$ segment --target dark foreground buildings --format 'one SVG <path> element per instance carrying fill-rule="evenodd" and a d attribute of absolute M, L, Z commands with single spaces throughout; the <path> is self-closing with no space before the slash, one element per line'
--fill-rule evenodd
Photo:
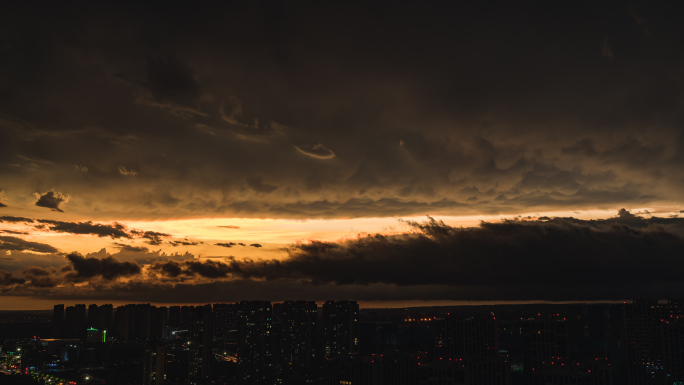
<path fill-rule="evenodd" d="M 576 384 L 599 385 L 676 385 L 684 382 L 684 301 L 636 300 L 627 304 L 517 305 L 360 310 L 355 301 L 329 301 L 321 306 L 312 301 L 289 301 L 273 304 L 266 301 L 246 301 L 230 304 L 160 307 L 144 304 L 120 306 L 98 305 L 54 306 L 51 324 L 45 324 L 41 330 L 51 330 L 53 338 L 38 338 L 25 323 L 3 323 L 0 329 L 1 357 L 7 370 L 49 374 L 57 383 L 86 384 L 198 385 L 213 384 L 455 385 L 476 384 L 499 385 L 555 385 Z"/>

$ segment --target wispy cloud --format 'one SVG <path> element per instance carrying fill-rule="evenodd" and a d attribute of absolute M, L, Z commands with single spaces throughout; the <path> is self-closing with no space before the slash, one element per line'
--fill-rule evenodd
<path fill-rule="evenodd" d="M 124 166 L 119 166 L 118 170 L 119 174 L 126 176 L 134 176 L 138 174 L 135 170 L 131 169 L 128 169 Z"/>
<path fill-rule="evenodd" d="M 293 147 L 301 153 L 308 156 L 319 159 L 331 159 L 335 157 L 335 153 L 320 143 L 312 145 L 298 145 Z"/>

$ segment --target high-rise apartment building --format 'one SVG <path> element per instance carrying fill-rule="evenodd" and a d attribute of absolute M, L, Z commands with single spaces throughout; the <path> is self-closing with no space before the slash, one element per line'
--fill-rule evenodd
<path fill-rule="evenodd" d="M 148 344 L 145 351 L 143 374 L 143 385 L 162 385 L 167 384 L 167 344 L 160 342 Z"/>
<path fill-rule="evenodd" d="M 322 319 L 323 333 L 323 354 L 325 358 L 333 358 L 348 355 L 357 355 L 359 351 L 359 306 L 356 301 L 327 301 L 323 306 L 323 315 Z"/>
<path fill-rule="evenodd" d="M 244 382 L 257 384 L 272 383 L 273 368 L 272 355 L 272 307 L 270 301 L 242 301 L 238 308 L 239 322 L 238 333 L 242 339 L 238 344 L 238 362 L 240 366 L 240 376 Z"/>

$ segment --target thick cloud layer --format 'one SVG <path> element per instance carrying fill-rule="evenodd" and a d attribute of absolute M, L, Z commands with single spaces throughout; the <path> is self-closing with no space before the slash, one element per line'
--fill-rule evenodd
<path fill-rule="evenodd" d="M 680 291 L 684 286 L 684 280 L 681 275 L 684 265 L 680 250 L 684 247 L 684 219 L 647 219 L 633 217 L 602 221 L 583 221 L 570 218 L 560 218 L 544 221 L 507 221 L 500 223 L 484 223 L 478 228 L 463 229 L 450 227 L 435 221 L 413 224 L 419 231 L 413 234 L 395 235 L 374 235 L 340 243 L 318 242 L 292 246 L 288 260 L 280 261 L 241 263 L 236 270 L 243 276 L 275 279 L 284 277 L 306 279 L 314 282 L 364 285 L 374 283 L 405 285 L 423 285 L 438 284 L 452 286 L 496 288 L 498 295 L 509 297 L 531 288 L 537 288 L 540 296 L 543 288 L 554 287 L 554 293 L 586 295 L 586 288 L 614 291 L 632 286 L 645 287 L 658 287 L 672 285 Z"/>
<path fill-rule="evenodd" d="M 190 217 L 264 217 L 299 218 L 511 213 L 577 209 L 681 205 L 684 186 L 682 112 L 683 27 L 674 3 L 593 4 L 581 1 L 561 6 L 547 2 L 392 2 L 372 3 L 222 3 L 159 8 L 147 4 L 93 3 L 83 7 L 53 3 L 34 7 L 21 2 L 4 3 L 0 11 L 13 17 L 0 27 L 3 70 L 0 79 L 0 165 L 5 212 L 40 206 L 94 220 L 154 219 Z"/>
<path fill-rule="evenodd" d="M 77 254 L 68 254 L 67 258 L 70 264 L 65 271 L 71 271 L 65 277 L 69 280 L 79 282 L 95 277 L 101 277 L 106 280 L 112 280 L 121 277 L 126 277 L 136 275 L 141 273 L 141 269 L 139 265 L 133 262 L 121 262 L 110 256 L 101 259 L 84 257 Z"/>
<path fill-rule="evenodd" d="M 24 278 L 28 280 L 28 285 L 37 288 L 53 288 L 62 283 L 62 279 L 56 276 L 54 270 L 43 269 L 38 267 L 32 267 L 27 269 L 22 272 Z"/>
<path fill-rule="evenodd" d="M 343 242 L 316 242 L 294 245 L 290 248 L 290 257 L 284 260 L 257 261 L 199 262 L 181 264 L 174 262 L 157 264 L 152 269 L 170 277 L 199 275 L 210 278 L 227 277 L 273 281 L 282 279 L 301 280 L 316 284 L 353 285 L 440 286 L 460 299 L 476 298 L 481 299 L 617 299 L 632 296 L 658 294 L 668 296 L 684 294 L 684 262 L 680 252 L 684 246 L 684 218 L 641 218 L 621 209 L 619 218 L 605 220 L 585 221 L 572 218 L 545 218 L 533 221 L 506 221 L 499 223 L 483 223 L 477 228 L 454 228 L 433 220 L 422 223 L 411 223 L 416 232 L 399 235 L 374 235 Z"/>
<path fill-rule="evenodd" d="M 49 287 L 66 296 L 93 295 L 99 298 L 129 298 L 137 289 L 144 300 L 157 300 L 164 290 L 175 293 L 182 287 L 186 293 L 174 300 L 183 301 L 206 301 L 208 297 L 238 300 L 247 298 L 284 299 L 289 295 L 309 299 L 350 298 L 370 300 L 609 300 L 639 297 L 676 297 L 684 295 L 684 262 L 680 252 L 684 246 L 684 218 L 643 218 L 622 209 L 617 217 L 605 220 L 581 220 L 573 218 L 541 218 L 537 220 L 510 220 L 494 223 L 483 223 L 477 228 L 453 228 L 438 221 L 410 222 L 413 232 L 391 235 L 370 235 L 339 242 L 315 242 L 291 245 L 288 257 L 282 260 L 239 260 L 233 257 L 202 259 L 187 255 L 172 259 L 160 254 L 157 258 L 123 261 L 103 252 L 85 257 L 75 254 L 67 256 L 68 265 L 57 272 L 55 268 L 32 268 L 15 275 L 4 272 L 5 291 L 12 286 L 15 294 Z M 72 288 L 73 282 L 90 282 L 89 288 Z M 223 287 L 224 293 L 203 292 Z M 69 295 L 68 286 L 75 292 Z"/>
<path fill-rule="evenodd" d="M 13 274 L 2 271 L 0 271 L 0 291 L 4 290 L 7 287 L 13 285 L 22 284 L 26 281 L 22 279 L 14 277 Z"/>

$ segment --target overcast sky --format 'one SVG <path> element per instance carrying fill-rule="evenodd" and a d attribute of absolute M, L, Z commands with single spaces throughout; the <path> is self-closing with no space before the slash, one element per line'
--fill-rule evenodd
<path fill-rule="evenodd" d="M 417 2 L 333 2 L 265 1 L 216 4 L 81 4 L 8 2 L 0 7 L 0 215 L 0 292 L 7 296 L 140 300 L 152 302 L 173 291 L 186 293 L 180 301 L 201 301 L 211 291 L 215 301 L 259 298 L 324 296 L 371 300 L 547 299 L 621 299 L 639 295 L 684 296 L 681 282 L 653 276 L 630 290 L 624 280 L 654 257 L 662 269 L 683 268 L 668 255 L 682 239 L 677 215 L 684 205 L 684 29 L 672 2 Z M 606 257 L 599 267 L 584 259 L 575 276 L 549 282 L 557 268 L 569 272 L 567 252 L 557 255 L 547 240 L 530 236 L 551 227 L 590 229 L 574 252 Z M 501 218 L 527 221 L 515 230 L 516 244 L 501 243 L 515 250 L 504 262 L 496 234 Z M 446 240 L 397 218 L 432 224 L 426 215 L 445 220 Z M 524 289 L 503 276 L 517 265 L 524 279 L 547 275 Z M 376 232 L 412 253 L 399 255 L 377 243 Z M 455 230 L 464 224 L 472 237 L 490 239 L 477 247 Z M 557 260 L 542 271 L 531 250 L 545 250 L 542 257 Z M 644 241 L 655 249 L 617 246 Z"/>

